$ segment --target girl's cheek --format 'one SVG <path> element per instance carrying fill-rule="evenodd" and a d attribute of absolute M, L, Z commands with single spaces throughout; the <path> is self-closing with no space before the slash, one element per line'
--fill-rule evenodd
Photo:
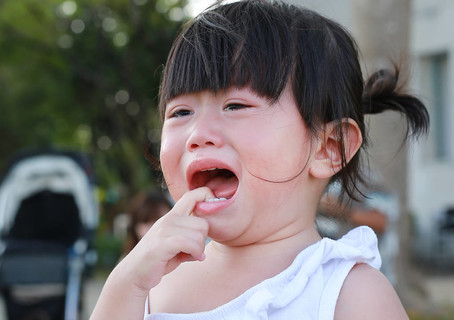
<path fill-rule="evenodd" d="M 247 144 L 249 147 L 244 149 L 243 156 L 243 165 L 248 172 L 257 178 L 273 182 L 278 182 L 291 181 L 303 172 L 310 156 L 310 142 L 300 139 L 296 139 L 296 134 L 302 134 L 298 132 L 295 134 L 291 134 L 275 141 L 271 139 L 267 139 L 265 143 L 258 141 L 251 142 Z"/>
<path fill-rule="evenodd" d="M 184 192 L 185 191 L 181 188 L 185 185 L 182 180 L 185 176 L 181 172 L 179 164 L 179 159 L 181 159 L 182 152 L 176 143 L 172 143 L 168 138 L 163 137 L 161 145 L 160 155 L 160 159 L 161 169 L 168 189 L 173 199 L 176 201 L 181 197 Z"/>
<path fill-rule="evenodd" d="M 164 128 L 162 132 L 161 139 L 160 158 L 161 166 L 163 169 L 167 167 L 171 167 L 173 162 L 178 158 L 178 154 L 184 150 L 179 151 L 181 143 L 178 138 L 176 140 L 177 135 L 169 131 Z"/>
<path fill-rule="evenodd" d="M 169 140 L 169 135 L 165 129 L 164 127 L 161 133 L 161 144 L 160 151 L 161 163 L 163 160 L 163 155 L 164 155 L 169 152 L 169 149 L 171 149 L 171 145 L 172 143 L 170 138 Z"/>

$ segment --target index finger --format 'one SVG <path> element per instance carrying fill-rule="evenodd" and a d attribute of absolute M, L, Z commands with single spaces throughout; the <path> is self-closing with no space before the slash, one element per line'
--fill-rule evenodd
<path fill-rule="evenodd" d="M 192 214 L 197 203 L 198 202 L 203 201 L 207 199 L 215 197 L 211 190 L 207 187 L 201 187 L 196 189 L 186 192 L 174 206 L 171 210 L 172 214 L 183 216 L 188 216 Z"/>

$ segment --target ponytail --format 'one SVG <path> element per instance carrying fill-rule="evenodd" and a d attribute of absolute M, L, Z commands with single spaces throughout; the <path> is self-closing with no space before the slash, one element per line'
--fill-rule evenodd
<path fill-rule="evenodd" d="M 383 69 L 376 72 L 366 81 L 363 93 L 362 101 L 364 114 L 375 114 L 390 110 L 397 111 L 406 116 L 407 122 L 407 128 L 406 137 L 411 136 L 417 138 L 422 134 L 427 133 L 429 126 L 429 116 L 427 110 L 422 102 L 418 98 L 402 92 L 402 87 L 398 87 L 399 73 L 399 69 L 395 66 L 394 71 L 387 69 Z"/>
<path fill-rule="evenodd" d="M 427 133 L 429 126 L 429 115 L 427 110 L 423 103 L 416 97 L 403 92 L 403 86 L 399 86 L 399 70 L 396 66 L 394 70 L 386 69 L 382 69 L 371 75 L 364 85 L 362 97 L 362 112 L 364 115 L 369 114 L 377 114 L 388 110 L 399 112 L 405 116 L 407 123 L 407 127 L 405 140 L 409 137 L 417 138 L 421 135 Z M 359 151 L 340 172 L 334 176 L 332 181 L 336 180 L 340 180 L 342 187 L 341 200 L 344 194 L 348 194 L 351 199 L 359 201 L 363 197 L 367 197 L 360 188 L 360 186 L 369 185 L 364 176 L 363 170 L 359 164 Z M 363 147 L 368 146 L 367 137 L 363 135 Z M 364 128 L 364 123 L 362 119 L 359 122 L 361 128 Z"/>

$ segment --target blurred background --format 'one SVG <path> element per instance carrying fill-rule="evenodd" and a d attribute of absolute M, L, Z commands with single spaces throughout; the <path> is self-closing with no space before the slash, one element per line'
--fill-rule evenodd
<path fill-rule="evenodd" d="M 14 290 L 10 290 L 18 263 L 44 263 L 47 270 L 51 267 L 64 272 L 61 276 L 51 279 L 52 285 L 45 288 L 51 296 L 62 292 L 64 306 L 78 309 L 78 319 L 88 319 L 106 276 L 120 258 L 127 235 L 128 215 L 131 201 L 138 193 L 161 187 L 162 181 L 155 159 L 159 151 L 160 123 L 156 107 L 161 72 L 174 37 L 184 22 L 214 2 L 197 0 L 1 0 L 0 5 L 0 150 L 0 232 L 3 240 L 12 234 L 21 235 L 28 229 L 36 230 L 40 222 L 27 217 L 27 210 L 50 209 L 62 213 L 75 212 L 71 219 L 46 218 L 57 222 L 43 231 L 46 236 L 56 229 L 60 230 L 57 238 L 61 242 L 63 235 L 72 234 L 68 246 L 62 249 L 39 244 L 28 236 L 27 243 L 2 243 L 0 250 L 0 282 L 4 298 L 19 296 L 22 304 L 31 305 L 34 298 L 32 290 L 44 291 L 38 279 L 17 279 Z M 371 145 L 369 151 L 370 165 L 381 188 L 370 205 L 385 213 L 387 223 L 381 241 L 387 275 L 396 288 L 412 319 L 454 319 L 454 210 L 454 127 L 448 124 L 454 122 L 454 65 L 450 58 L 454 50 L 454 2 L 445 0 L 287 0 L 315 10 L 341 23 L 357 38 L 365 76 L 382 67 L 392 67 L 391 60 L 401 67 L 409 91 L 423 100 L 429 109 L 431 124 L 429 135 L 410 145 L 401 145 L 406 123 L 390 112 L 369 118 Z M 0 307 L 0 319 L 7 319 L 5 298 Z M 68 221 L 77 226 L 77 230 L 64 229 Z M 36 252 L 44 252 L 48 259 L 37 259 Z M 52 319 L 38 313 L 33 319 Z M 49 190 L 58 195 L 58 200 L 49 197 Z M 24 202 L 38 195 L 27 203 L 28 209 L 21 209 Z M 69 294 L 68 281 L 72 281 L 73 292 Z M 15 222 L 24 224 L 25 230 L 15 226 Z M 30 258 L 30 249 L 36 255 Z"/>

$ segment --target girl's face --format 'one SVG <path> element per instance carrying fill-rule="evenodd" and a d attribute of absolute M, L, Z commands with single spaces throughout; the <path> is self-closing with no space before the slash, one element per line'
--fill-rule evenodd
<path fill-rule="evenodd" d="M 272 104 L 265 98 L 259 96 L 247 87 L 241 89 L 233 88 L 215 94 L 209 91 L 180 95 L 167 103 L 162 133 L 161 158 L 162 169 L 171 194 L 176 202 L 186 192 L 202 186 L 208 186 L 217 198 L 215 205 L 202 206 L 194 214 L 206 219 L 209 224 L 209 236 L 217 241 L 239 243 L 255 242 L 282 236 L 301 228 L 313 225 L 316 204 L 308 203 L 308 199 L 313 199 L 314 191 L 310 184 L 308 169 L 312 160 L 311 135 L 303 121 L 295 103 L 291 90 L 287 89 L 276 103 Z"/>

